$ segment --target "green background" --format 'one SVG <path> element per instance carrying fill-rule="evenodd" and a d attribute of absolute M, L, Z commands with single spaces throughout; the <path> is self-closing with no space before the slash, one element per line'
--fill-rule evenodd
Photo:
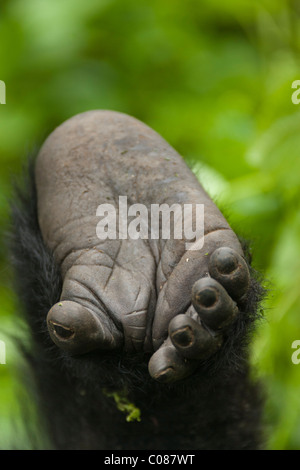
<path fill-rule="evenodd" d="M 11 193 L 11 176 L 21 172 L 27 154 L 55 127 L 74 114 L 92 109 L 113 109 L 134 115 L 155 129 L 190 162 L 207 190 L 226 211 L 232 224 L 242 235 L 252 240 L 254 266 L 265 274 L 269 295 L 265 303 L 265 321 L 261 324 L 253 345 L 252 360 L 257 374 L 264 380 L 268 396 L 265 415 L 269 449 L 300 449 L 300 366 L 292 363 L 292 342 L 300 338 L 300 214 L 299 209 L 300 187 L 300 105 L 292 104 L 292 82 L 300 78 L 300 3 L 292 0 L 226 0 L 168 0 L 2 0 L 0 8 L 0 78 L 7 86 L 6 105 L 0 105 L 0 211 L 2 235 L 0 253 L 0 339 L 6 342 L 6 365 L 0 365 L 0 448 L 31 448 L 32 444 L 21 430 L 20 405 L 23 389 L 15 375 L 19 367 L 26 371 L 20 357 L 9 338 L 9 332 L 19 333 L 15 312 L 17 308 L 11 284 L 11 271 L 4 241 L 4 232 L 8 226 L 8 199 Z M 34 413 L 27 418 L 34 423 Z"/>

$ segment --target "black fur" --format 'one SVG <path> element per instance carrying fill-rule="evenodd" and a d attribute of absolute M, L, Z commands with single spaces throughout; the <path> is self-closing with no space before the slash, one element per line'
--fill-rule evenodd
<path fill-rule="evenodd" d="M 24 319 L 31 333 L 30 347 L 26 353 L 35 378 L 40 414 L 45 422 L 51 449 L 104 449 L 108 450 L 127 449 L 159 450 L 234 449 L 260 449 L 263 443 L 262 424 L 263 399 L 260 385 L 251 380 L 248 361 L 248 348 L 257 318 L 263 291 L 254 273 L 248 299 L 239 307 L 241 312 L 236 323 L 226 331 L 224 344 L 218 352 L 206 362 L 199 365 L 198 370 L 190 377 L 181 382 L 170 385 L 159 384 L 150 377 L 147 368 L 149 357 L 143 355 L 127 356 L 117 353 L 94 352 L 75 359 L 58 349 L 49 338 L 46 322 L 47 311 L 59 300 L 62 283 L 59 272 L 51 254 L 44 245 L 37 218 L 37 202 L 34 178 L 34 160 L 29 164 L 28 181 L 17 189 L 12 208 L 13 227 L 10 247 L 12 255 L 18 294 L 23 310 Z M 129 401 L 134 403 L 141 411 L 141 422 L 127 422 L 125 414 L 118 409 L 113 398 L 106 395 L 108 391 L 126 391 Z"/>

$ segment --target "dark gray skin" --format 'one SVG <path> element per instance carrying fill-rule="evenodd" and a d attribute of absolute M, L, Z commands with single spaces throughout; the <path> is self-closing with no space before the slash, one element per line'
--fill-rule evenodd
<path fill-rule="evenodd" d="M 237 302 L 246 294 L 249 284 L 249 273 L 238 238 L 179 154 L 153 130 L 134 118 L 113 111 L 91 111 L 73 117 L 61 125 L 48 137 L 39 153 L 36 168 L 39 224 L 45 242 L 52 252 L 61 270 L 63 286 L 60 302 L 54 305 L 48 313 L 47 322 L 50 335 L 57 346 L 76 356 L 95 350 L 118 350 L 130 353 L 144 351 L 151 354 L 149 373 L 155 379 L 162 382 L 174 382 L 192 374 L 200 361 L 212 355 L 222 345 L 222 330 L 238 316 Z M 140 202 L 150 209 L 150 204 L 205 204 L 204 245 L 201 250 L 186 250 L 186 240 L 98 240 L 96 229 L 99 219 L 95 211 L 100 204 L 107 203 L 118 205 L 118 196 L 127 196 L 129 205 Z"/>

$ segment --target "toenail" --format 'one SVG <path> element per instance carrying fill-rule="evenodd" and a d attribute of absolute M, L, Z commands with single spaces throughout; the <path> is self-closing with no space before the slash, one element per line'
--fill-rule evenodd
<path fill-rule="evenodd" d="M 56 336 L 64 340 L 69 339 L 74 336 L 75 332 L 71 329 L 60 324 L 56 323 L 50 321 L 49 323 L 51 326 Z"/>
<path fill-rule="evenodd" d="M 212 306 L 216 303 L 218 299 L 218 295 L 217 291 L 213 288 L 209 287 L 207 287 L 202 290 L 196 294 L 195 299 L 198 303 L 204 307 L 208 308 Z"/>
<path fill-rule="evenodd" d="M 233 259 L 229 260 L 226 260 L 226 264 L 225 262 L 222 266 L 218 266 L 218 269 L 221 274 L 229 274 L 236 270 L 238 266 L 238 263 Z"/>
<path fill-rule="evenodd" d="M 245 259 L 234 250 L 228 247 L 221 247 L 214 251 L 209 261 L 209 272 L 212 278 L 216 279 L 227 291 L 234 300 L 241 299 L 248 289 L 250 281 L 250 273 Z"/>
<path fill-rule="evenodd" d="M 218 270 L 221 274 L 229 274 L 236 270 L 238 266 L 238 261 L 236 257 L 233 254 L 229 253 L 219 253 L 216 259 L 216 266 Z"/>
<path fill-rule="evenodd" d="M 172 341 L 176 344 L 181 347 L 186 347 L 191 346 L 194 342 L 194 336 L 192 331 L 190 327 L 188 326 L 183 328 L 182 328 L 175 331 L 172 335 Z"/>
<path fill-rule="evenodd" d="M 156 380 L 162 383 L 166 383 L 170 381 L 173 377 L 174 370 L 172 367 L 168 367 L 162 371 L 157 375 L 155 377 Z"/>

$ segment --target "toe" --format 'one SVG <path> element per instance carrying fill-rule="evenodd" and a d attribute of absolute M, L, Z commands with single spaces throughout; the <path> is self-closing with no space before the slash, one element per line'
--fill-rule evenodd
<path fill-rule="evenodd" d="M 50 310 L 47 316 L 47 324 L 50 336 L 54 343 L 60 348 L 74 355 L 86 353 L 96 349 L 112 349 L 118 346 L 121 340 L 120 334 L 115 332 L 113 333 L 100 320 L 94 313 L 76 302 L 70 301 L 63 301 L 54 305 Z"/>
<path fill-rule="evenodd" d="M 236 303 L 231 298 L 226 291 L 225 288 L 214 279 L 210 278 L 202 278 L 193 284 L 192 293 L 192 304 L 199 315 L 202 322 L 208 327 L 213 330 L 218 330 L 228 325 L 237 314 L 238 310 Z"/>
<path fill-rule="evenodd" d="M 180 314 L 171 321 L 169 327 L 169 335 L 174 346 L 183 357 L 190 359 L 205 359 L 213 354 L 221 345 L 222 341 L 219 335 L 214 336 L 199 323 L 194 320 L 187 315 L 183 314 Z"/>
<path fill-rule="evenodd" d="M 250 281 L 250 276 L 248 267 L 246 261 L 234 250 L 228 247 L 222 247 L 215 250 L 212 254 L 209 261 L 209 274 L 215 279 L 224 287 L 233 299 L 238 300 L 244 296 L 248 289 Z"/>
<path fill-rule="evenodd" d="M 184 378 L 191 374 L 195 369 L 197 365 L 195 361 L 189 361 L 182 356 L 172 344 L 169 337 L 166 342 L 153 354 L 149 362 L 148 369 L 151 377 L 161 383 L 172 383 Z"/>

